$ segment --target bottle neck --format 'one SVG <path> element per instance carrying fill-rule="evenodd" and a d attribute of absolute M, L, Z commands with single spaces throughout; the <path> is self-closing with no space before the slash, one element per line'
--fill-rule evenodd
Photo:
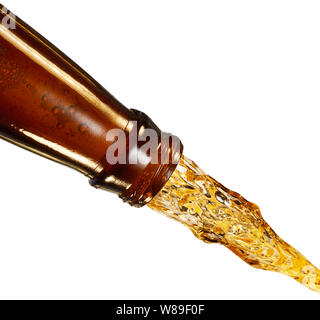
<path fill-rule="evenodd" d="M 112 164 L 108 163 L 108 149 L 104 160 L 102 161 L 104 169 L 92 179 L 90 180 L 90 184 L 96 188 L 100 188 L 117 193 L 122 200 L 133 206 L 140 207 L 148 203 L 162 188 L 166 183 L 174 171 L 180 159 L 184 147 L 178 137 L 162 132 L 147 115 L 139 111 L 130 109 L 135 116 L 135 121 L 130 121 L 125 131 L 125 147 L 122 151 L 118 135 L 114 140 L 119 143 L 118 160 L 125 160 L 125 163 L 120 163 Z"/>

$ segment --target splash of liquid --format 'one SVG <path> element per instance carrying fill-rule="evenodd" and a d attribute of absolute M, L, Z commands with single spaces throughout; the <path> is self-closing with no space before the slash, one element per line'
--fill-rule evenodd
<path fill-rule="evenodd" d="M 312 290 L 320 292 L 320 271 L 314 266 L 299 252 L 280 238 L 263 219 L 258 206 L 248 201 L 238 194 L 229 190 L 211 177 L 207 175 L 193 162 L 183 155 L 174 173 L 161 191 L 147 206 L 186 225 L 196 237 L 208 243 L 221 243 L 250 265 L 256 268 L 279 272 L 289 276 Z"/>

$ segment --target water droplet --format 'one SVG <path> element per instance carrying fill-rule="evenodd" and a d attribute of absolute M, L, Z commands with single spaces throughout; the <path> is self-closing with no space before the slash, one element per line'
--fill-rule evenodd
<path fill-rule="evenodd" d="M 79 132 L 83 134 L 87 131 L 88 127 L 85 123 L 83 123 L 79 125 L 78 128 Z"/>
<path fill-rule="evenodd" d="M 60 111 L 61 108 L 57 106 L 56 106 L 52 108 L 52 112 L 54 115 L 58 115 Z"/>
<path fill-rule="evenodd" d="M 73 113 L 76 111 L 76 107 L 72 105 L 70 105 L 67 109 L 68 112 L 72 114 Z"/>

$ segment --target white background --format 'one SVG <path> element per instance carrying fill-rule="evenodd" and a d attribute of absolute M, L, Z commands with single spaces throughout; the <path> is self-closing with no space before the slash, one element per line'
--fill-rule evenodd
<path fill-rule="evenodd" d="M 149 114 L 162 129 L 176 134 L 183 140 L 186 154 L 219 181 L 259 205 L 265 218 L 281 237 L 296 247 L 320 268 L 320 211 L 319 206 L 320 154 L 319 150 L 320 62 L 320 1 L 171 1 L 121 1 L 63 1 L 9 0 L 3 3 L 77 62 L 128 107 L 135 107 Z M 81 174 L 0 140 L 1 196 L 0 227 L 0 298 L 55 299 L 286 299 L 319 299 L 320 295 L 312 292 L 286 276 L 251 268 L 222 246 L 205 244 L 195 238 L 187 228 L 146 208 L 134 209 L 123 203 L 114 195 L 92 188 Z"/>

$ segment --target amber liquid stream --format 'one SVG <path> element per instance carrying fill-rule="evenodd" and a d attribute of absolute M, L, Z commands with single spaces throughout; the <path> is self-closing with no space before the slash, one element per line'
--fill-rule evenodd
<path fill-rule="evenodd" d="M 238 194 L 228 189 L 206 174 L 193 162 L 183 155 L 174 173 L 161 191 L 147 206 L 186 225 L 196 237 L 208 243 L 219 243 L 225 246 L 250 265 L 256 268 L 279 272 L 289 276 L 312 290 L 320 292 L 320 271 L 314 266 L 298 251 L 280 238 L 264 220 L 258 206 L 248 201 Z"/>

